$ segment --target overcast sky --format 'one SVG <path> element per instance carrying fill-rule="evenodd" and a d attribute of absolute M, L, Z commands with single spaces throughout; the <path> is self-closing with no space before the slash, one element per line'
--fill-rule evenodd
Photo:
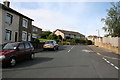
<path fill-rule="evenodd" d="M 87 36 L 90 35 L 98 35 L 96 30 L 99 29 L 100 31 L 100 35 L 102 36 L 104 35 L 104 31 L 101 29 L 104 25 L 102 21 L 101 23 L 101 18 L 103 18 L 108 15 L 107 14 L 106 10 L 110 8 L 111 7 L 111 3 L 109 2 L 11 2 L 10 7 L 19 12 L 33 19 L 34 19 L 33 24 L 34 25 L 43 29 L 44 30 L 48 30 L 53 31 L 57 29 L 62 29 L 66 30 L 75 31 L 79 32 Z"/>

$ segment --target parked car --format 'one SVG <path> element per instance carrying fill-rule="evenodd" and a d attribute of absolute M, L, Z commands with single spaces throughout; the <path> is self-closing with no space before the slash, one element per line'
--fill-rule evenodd
<path fill-rule="evenodd" d="M 44 50 L 47 49 L 59 50 L 58 49 L 59 46 L 56 41 L 52 40 L 47 40 L 49 41 L 45 41 L 44 47 L 43 45 Z"/>
<path fill-rule="evenodd" d="M 7 65 L 12 67 L 16 65 L 17 62 L 22 60 L 29 59 L 33 59 L 34 57 L 34 49 L 31 43 L 29 42 L 13 42 L 5 44 L 2 50 L 0 50 L 0 62 L 2 62 L 2 66 L 6 66 Z"/>

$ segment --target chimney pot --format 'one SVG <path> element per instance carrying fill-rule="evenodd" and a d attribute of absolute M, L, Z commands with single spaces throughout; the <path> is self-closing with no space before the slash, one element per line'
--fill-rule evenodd
<path fill-rule="evenodd" d="M 4 1 L 3 2 L 6 7 L 8 7 L 10 6 L 10 2 L 6 0 Z"/>

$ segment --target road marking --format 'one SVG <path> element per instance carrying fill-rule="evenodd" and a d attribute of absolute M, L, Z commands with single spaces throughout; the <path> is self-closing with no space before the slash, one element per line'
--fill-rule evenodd
<path fill-rule="evenodd" d="M 98 53 L 96 54 L 100 55 L 102 54 Z"/>
<path fill-rule="evenodd" d="M 107 61 L 107 59 L 103 57 L 104 60 Z"/>
<path fill-rule="evenodd" d="M 74 46 L 68 51 L 69 53 L 74 47 Z"/>
<path fill-rule="evenodd" d="M 114 66 L 114 64 L 110 63 L 110 65 Z"/>
<path fill-rule="evenodd" d="M 101 53 L 93 52 L 96 53 L 101 56 L 112 59 L 116 60 L 120 60 L 119 58 L 111 57 L 103 55 Z"/>
<path fill-rule="evenodd" d="M 110 63 L 108 60 L 107 63 Z"/>
<path fill-rule="evenodd" d="M 118 70 L 120 69 L 116 66 L 114 67 Z"/>
<path fill-rule="evenodd" d="M 72 50 L 67 51 L 70 52 Z"/>
<path fill-rule="evenodd" d="M 103 57 L 102 59 L 105 60 L 105 61 L 116 69 L 119 70 L 119 68 L 109 61 Z"/>
<path fill-rule="evenodd" d="M 73 49 L 75 47 L 73 46 L 71 49 Z"/>

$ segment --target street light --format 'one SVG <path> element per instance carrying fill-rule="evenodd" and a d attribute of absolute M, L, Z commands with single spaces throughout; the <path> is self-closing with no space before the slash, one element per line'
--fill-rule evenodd
<path fill-rule="evenodd" d="M 98 37 L 100 37 L 100 29 L 95 30 L 98 31 Z"/>

